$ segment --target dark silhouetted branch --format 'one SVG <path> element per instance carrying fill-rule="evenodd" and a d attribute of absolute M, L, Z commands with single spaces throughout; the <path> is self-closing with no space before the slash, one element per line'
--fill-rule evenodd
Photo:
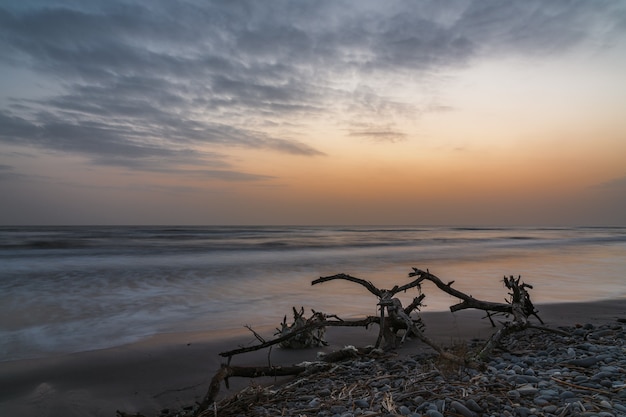
<path fill-rule="evenodd" d="M 357 283 L 363 286 L 369 290 L 373 294 L 378 297 L 381 297 L 381 291 L 377 288 L 369 281 L 362 279 L 353 277 L 349 275 L 341 273 L 342 274 L 337 274 L 332 276 L 322 277 L 312 281 L 312 285 L 314 285 L 325 282 L 333 280 L 340 279 L 349 281 Z"/>

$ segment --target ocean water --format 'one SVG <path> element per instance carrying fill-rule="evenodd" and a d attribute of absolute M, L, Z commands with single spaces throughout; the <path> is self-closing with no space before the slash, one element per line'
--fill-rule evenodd
<path fill-rule="evenodd" d="M 371 281 L 381 289 L 410 282 L 411 266 L 429 270 L 445 282 L 454 280 L 456 288 L 484 300 L 502 302 L 507 296 L 501 277 L 515 274 L 534 287 L 531 293 L 534 304 L 626 298 L 626 228 L 483 228 L 413 227 L 158 227 L 0 227 L 0 360 L 30 358 L 116 346 L 161 333 L 242 329 L 245 324 L 255 327 L 276 326 L 295 305 L 350 319 L 376 313 L 376 298 L 361 286 L 342 280 L 311 286 L 311 281 L 321 276 L 345 273 Z M 457 300 L 425 282 L 421 290 L 426 294 L 423 311 L 444 311 Z M 420 294 L 416 288 L 400 296 L 405 303 Z"/>

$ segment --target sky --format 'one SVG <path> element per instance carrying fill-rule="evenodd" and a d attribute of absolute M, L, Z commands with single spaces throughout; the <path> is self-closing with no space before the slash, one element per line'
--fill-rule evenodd
<path fill-rule="evenodd" d="M 362 0 L 268 1 L 3 0 L 0 9 L 0 225 L 93 224 L 273 224 L 367 224 L 559 226 L 626 226 L 626 1 L 487 1 L 374 1 Z"/>

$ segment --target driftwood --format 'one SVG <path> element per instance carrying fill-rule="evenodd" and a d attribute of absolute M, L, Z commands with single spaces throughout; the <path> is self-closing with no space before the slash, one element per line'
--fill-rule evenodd
<path fill-rule="evenodd" d="M 316 362 L 305 362 L 301 364 L 289 366 L 271 366 L 251 367 L 231 366 L 224 363 L 212 378 L 207 393 L 194 414 L 198 416 L 210 408 L 219 393 L 222 381 L 228 388 L 228 378 L 233 377 L 244 377 L 249 378 L 268 377 L 291 376 L 297 375 L 307 372 L 318 372 L 330 369 L 332 363 L 354 358 L 363 355 L 369 355 L 378 353 L 375 349 L 361 348 L 356 348 L 352 346 L 320 356 L 320 360 Z"/>
<path fill-rule="evenodd" d="M 337 274 L 332 276 L 322 277 L 312 281 L 312 285 L 339 279 L 354 282 L 363 286 L 374 295 L 379 298 L 380 314 L 377 321 L 380 329 L 378 338 L 376 342 L 376 347 L 379 347 L 384 340 L 386 348 L 396 348 L 396 335 L 401 328 L 406 330 L 400 343 L 404 342 L 408 335 L 413 334 L 418 337 L 422 334 L 423 324 L 420 317 L 413 319 L 409 317 L 414 310 L 418 311 L 425 296 L 422 294 L 414 299 L 410 305 L 404 308 L 399 300 L 393 296 L 400 292 L 405 292 L 409 289 L 420 286 L 418 280 L 402 286 L 395 286 L 390 290 L 380 289 L 375 286 L 369 281 L 351 276 L 346 274 Z"/>
<path fill-rule="evenodd" d="M 229 362 L 233 356 L 258 350 L 270 347 L 274 345 L 283 343 L 291 338 L 296 337 L 298 334 L 313 330 L 322 327 L 332 326 L 341 327 L 367 327 L 373 323 L 378 323 L 378 317 L 371 316 L 361 320 L 355 320 L 347 321 L 339 319 L 331 320 L 324 320 L 314 321 L 299 328 L 290 333 L 269 341 L 265 341 L 257 345 L 242 347 L 232 350 L 219 353 L 220 356 L 229 358 Z"/>
<path fill-rule="evenodd" d="M 266 376 L 270 376 L 274 377 L 281 376 L 297 375 L 307 370 L 306 366 L 299 366 L 299 365 L 284 367 L 278 366 L 256 367 L 240 367 L 236 366 L 222 365 L 219 371 L 212 377 L 209 389 L 203 400 L 199 405 L 198 414 L 209 408 L 216 398 L 220 390 L 221 384 L 223 380 L 228 388 L 228 378 L 233 377 L 241 377 L 254 378 Z"/>
<path fill-rule="evenodd" d="M 427 279 L 434 284 L 441 290 L 463 301 L 450 307 L 451 312 L 455 312 L 464 309 L 470 308 L 483 310 L 489 313 L 490 312 L 518 315 L 520 316 L 515 318 L 526 321 L 529 316 L 533 315 L 543 324 L 541 318 L 537 315 L 537 311 L 531 301 L 526 288 L 532 288 L 530 284 L 520 283 L 521 277 L 515 279 L 511 276 L 510 278 L 504 277 L 505 286 L 512 291 L 510 301 L 506 303 L 498 303 L 479 300 L 452 287 L 454 281 L 444 284 L 439 278 L 432 274 L 428 270 L 424 271 L 413 267 L 413 272 L 409 272 L 409 277 L 419 277 L 413 281 L 419 284 Z"/>
<path fill-rule="evenodd" d="M 391 290 L 379 289 L 368 281 L 345 274 L 338 274 L 313 280 L 312 285 L 338 279 L 354 282 L 363 286 L 379 298 L 380 314 L 379 320 L 380 331 L 376 346 L 380 344 L 381 340 L 385 340 L 387 347 L 395 347 L 396 338 L 390 322 L 394 324 L 403 323 L 407 331 L 402 339 L 402 343 L 409 332 L 437 351 L 440 356 L 451 361 L 477 367 L 479 361 L 484 360 L 506 335 L 529 328 L 561 334 L 567 334 L 558 330 L 530 323 L 529 318 L 533 315 L 542 325 L 544 324 L 531 300 L 527 289 L 532 289 L 531 285 L 521 282 L 521 277 L 504 277 L 503 281 L 505 286 L 509 291 L 510 299 L 505 303 L 501 303 L 479 300 L 452 287 L 453 281 L 445 283 L 428 271 L 413 268 L 413 271 L 409 273 L 409 277 L 416 277 L 413 281 L 402 286 L 394 286 Z M 495 328 L 491 314 L 503 314 L 507 316 L 512 316 L 512 320 L 502 323 L 502 327 L 492 336 L 475 358 L 461 358 L 446 352 L 424 334 L 422 326 L 416 326 L 416 321 L 409 318 L 410 311 L 419 306 L 424 295 L 414 300 L 416 304 L 411 304 L 411 308 L 403 309 L 399 299 L 392 297 L 397 293 L 412 288 L 416 288 L 421 291 L 421 284 L 425 281 L 430 281 L 441 290 L 461 300 L 462 301 L 449 307 L 452 312 L 470 308 L 484 310 Z M 389 318 L 385 318 L 385 310 Z"/>
<path fill-rule="evenodd" d="M 381 289 L 378 288 L 368 281 L 345 274 L 337 274 L 332 276 L 322 277 L 313 281 L 312 285 L 338 279 L 345 280 L 357 283 L 363 286 L 379 298 L 380 314 L 380 321 L 379 319 L 380 330 L 378 339 L 375 347 L 379 347 L 382 340 L 385 340 L 387 349 L 396 347 L 396 333 L 394 330 L 398 328 L 404 328 L 407 330 L 401 340 L 401 344 L 410 333 L 432 348 L 443 358 L 459 364 L 477 367 L 478 364 L 455 355 L 446 351 L 440 346 L 425 335 L 423 331 L 423 324 L 420 318 L 415 320 L 410 317 L 410 312 L 420 306 L 425 294 L 422 294 L 413 300 L 409 307 L 403 309 L 400 299 L 392 297 L 398 293 L 416 287 L 419 289 L 420 285 L 423 280 L 421 276 L 410 283 L 400 286 L 396 285 L 391 290 Z M 388 318 L 384 317 L 387 313 Z"/>
<path fill-rule="evenodd" d="M 299 349 L 303 348 L 327 346 L 329 344 L 324 341 L 325 330 L 325 326 L 319 326 L 303 332 L 299 332 L 292 337 L 289 337 L 278 345 L 283 348 Z M 312 316 L 307 319 L 304 315 L 304 306 L 299 311 L 293 306 L 293 323 L 287 324 L 287 316 L 285 315 L 280 329 L 277 328 L 275 335 L 280 335 L 281 337 L 288 336 L 311 323 L 316 322 L 323 322 L 329 317 L 333 317 L 341 321 L 343 321 L 335 315 L 329 316 L 323 313 L 312 310 Z"/>
<path fill-rule="evenodd" d="M 509 291 L 510 299 L 505 303 L 498 303 L 482 301 L 455 289 L 451 286 L 454 281 L 445 284 L 437 277 L 428 271 L 413 268 L 413 272 L 409 273 L 409 277 L 419 277 L 412 282 L 427 280 L 434 283 L 441 290 L 462 300 L 463 301 L 450 307 L 451 312 L 457 311 L 468 308 L 480 309 L 486 311 L 490 320 L 494 324 L 489 313 L 494 312 L 512 316 L 513 320 L 502 323 L 502 327 L 492 335 L 480 352 L 476 355 L 475 360 L 481 361 L 487 358 L 495 347 L 499 346 L 503 338 L 510 334 L 530 328 L 564 335 L 568 334 L 559 330 L 533 324 L 529 320 L 530 316 L 536 317 L 542 325 L 544 324 L 530 298 L 527 288 L 533 289 L 531 285 L 521 282 L 521 277 L 505 276 L 503 280 L 505 286 Z"/>
<path fill-rule="evenodd" d="M 378 298 L 380 316 L 369 316 L 362 320 L 343 320 L 335 315 L 327 315 L 313 310 L 313 315 L 308 319 L 304 317 L 304 308 L 297 310 L 293 307 L 294 319 L 293 325 L 287 324 L 286 315 L 276 334 L 277 338 L 267 341 L 248 326 L 260 343 L 255 345 L 220 353 L 220 356 L 228 358 L 228 363 L 223 365 L 212 379 L 209 389 L 196 414 L 200 415 L 214 402 L 222 382 L 228 386 L 228 377 L 247 377 L 297 375 L 308 370 L 312 363 L 290 366 L 242 367 L 230 366 L 231 358 L 236 355 L 266 348 L 278 344 L 282 347 L 303 347 L 324 345 L 324 328 L 328 326 L 360 326 L 367 327 L 373 323 L 379 324 L 379 333 L 376 343 L 376 350 L 384 342 L 386 348 L 395 348 L 399 339 L 398 333 L 401 329 L 406 330 L 400 339 L 401 344 L 409 335 L 413 335 L 432 348 L 443 358 L 461 365 L 473 367 L 481 367 L 494 348 L 499 345 L 504 337 L 514 332 L 532 328 L 563 334 L 567 333 L 529 323 L 529 318 L 533 316 L 543 323 L 531 301 L 528 291 L 532 286 L 521 282 L 521 277 L 504 277 L 504 285 L 509 291 L 510 299 L 503 303 L 490 302 L 477 299 L 452 287 L 453 281 L 445 283 L 428 271 L 415 268 L 409 274 L 414 280 L 402 286 L 395 285 L 391 290 L 377 288 L 372 282 L 345 274 L 338 274 L 317 279 L 311 282 L 314 285 L 334 280 L 346 280 L 361 285 Z M 503 323 L 501 328 L 490 338 L 478 355 L 472 358 L 459 357 L 445 350 L 425 335 L 423 324 L 419 315 L 411 316 L 416 310 L 418 312 L 425 295 L 421 293 L 421 284 L 425 281 L 430 281 L 439 289 L 461 300 L 449 308 L 453 312 L 469 308 L 484 310 L 494 326 L 492 315 L 501 314 L 514 319 Z M 324 361 L 329 362 L 354 357 L 358 351 L 354 347 L 327 355 Z M 403 307 L 401 301 L 394 296 L 400 292 L 404 292 L 415 287 L 420 293 L 408 306 Z M 325 366 L 315 361 L 316 367 Z"/>

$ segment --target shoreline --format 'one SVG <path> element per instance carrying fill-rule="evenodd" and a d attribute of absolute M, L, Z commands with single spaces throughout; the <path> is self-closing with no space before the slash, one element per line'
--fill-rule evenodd
<path fill-rule="evenodd" d="M 217 354 L 256 340 L 249 332 L 243 337 L 241 331 L 231 331 L 160 334 L 132 344 L 100 350 L 61 355 L 45 358 L 0 362 L 0 414 L 26 416 L 114 416 L 116 410 L 156 416 L 162 408 L 181 408 L 202 399 L 208 388 L 209 381 L 224 360 Z M 626 318 L 626 299 L 570 303 L 538 304 L 539 315 L 549 327 L 604 323 Z M 425 332 L 430 338 L 443 345 L 477 338 L 486 340 L 494 331 L 488 320 L 482 320 L 484 311 L 465 310 L 454 313 L 446 312 L 423 312 L 421 316 L 426 326 Z M 287 365 L 315 359 L 317 351 L 332 351 L 349 344 L 363 346 L 375 343 L 378 326 L 372 326 L 367 330 L 360 328 L 328 328 L 325 335 L 330 347 L 292 351 L 276 348 L 271 350 L 271 362 L 275 365 Z M 268 349 L 233 357 L 233 365 L 266 365 L 268 361 Z M 232 378 L 230 390 L 222 387 L 220 398 L 229 396 L 250 384 L 251 380 L 244 378 Z M 411 354 L 425 348 L 420 342 L 412 340 L 406 343 L 398 352 Z M 270 340 L 274 328 L 254 328 Z"/>

